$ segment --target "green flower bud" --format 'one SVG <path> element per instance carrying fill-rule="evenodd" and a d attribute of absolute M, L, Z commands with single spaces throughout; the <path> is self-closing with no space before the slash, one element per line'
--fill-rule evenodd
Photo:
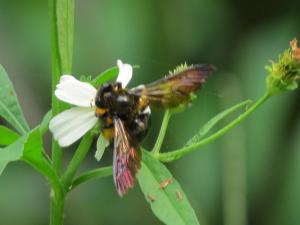
<path fill-rule="evenodd" d="M 295 90 L 298 86 L 297 82 L 300 78 L 300 50 L 297 46 L 297 40 L 295 39 L 290 42 L 291 48 L 285 50 L 283 54 L 279 55 L 278 62 L 271 61 L 271 65 L 266 67 L 269 74 L 266 80 L 268 92 L 272 95 L 279 94 L 285 91 Z"/>

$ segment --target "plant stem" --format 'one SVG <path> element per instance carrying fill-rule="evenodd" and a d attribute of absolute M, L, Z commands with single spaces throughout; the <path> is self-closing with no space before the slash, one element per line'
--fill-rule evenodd
<path fill-rule="evenodd" d="M 98 168 L 97 169 L 91 170 L 86 172 L 74 179 L 73 183 L 72 183 L 70 191 L 74 189 L 76 187 L 82 183 L 83 183 L 92 179 L 101 178 L 106 177 L 112 175 L 112 167 L 110 166 L 106 167 Z"/>
<path fill-rule="evenodd" d="M 44 176 L 46 177 L 51 185 L 51 207 L 50 224 L 53 225 L 62 225 L 63 223 L 64 200 L 65 196 L 62 186 L 58 177 L 52 168 L 51 164 L 44 158 L 40 159 L 38 159 L 34 157 L 25 156 L 24 155 L 23 160 L 29 164 L 38 171 Z"/>
<path fill-rule="evenodd" d="M 62 196 L 60 195 L 52 189 L 51 190 L 51 203 L 50 208 L 51 206 L 50 213 L 50 225 L 63 225 L 64 221 L 64 201 L 65 199 L 63 195 Z"/>
<path fill-rule="evenodd" d="M 203 125 L 200 129 L 196 134 L 196 135 L 191 138 L 185 145 L 184 147 L 185 147 L 198 142 L 205 137 L 212 128 L 226 116 L 243 107 L 250 105 L 252 102 L 251 100 L 247 100 L 235 105 L 220 113 L 215 116 Z"/>
<path fill-rule="evenodd" d="M 63 107 L 55 96 L 54 93 L 56 86 L 59 81 L 61 75 L 65 73 L 71 73 L 72 67 L 73 40 L 74 30 L 74 0 L 49 0 L 49 10 L 51 23 L 52 45 L 52 112 L 54 117 L 57 114 L 62 111 Z M 61 173 L 62 161 L 62 151 L 58 144 L 54 140 L 52 143 L 52 154 L 53 164 L 55 171 L 59 174 Z"/>
<path fill-rule="evenodd" d="M 230 130 L 236 126 L 242 121 L 248 117 L 271 96 L 267 91 L 262 97 L 258 100 L 246 111 L 240 115 L 240 116 L 218 131 L 206 138 L 205 138 L 198 142 L 182 148 L 177 150 L 171 151 L 166 153 L 156 154 L 156 158 L 163 162 L 168 162 L 176 160 L 180 158 L 186 154 L 196 150 L 222 136 Z"/>
<path fill-rule="evenodd" d="M 168 126 L 169 120 L 171 116 L 171 112 L 170 110 L 166 110 L 164 115 L 161 128 L 156 142 L 152 151 L 152 152 L 154 155 L 158 155 L 162 145 L 166 132 Z"/>
<path fill-rule="evenodd" d="M 60 182 L 50 165 L 49 166 L 47 170 L 46 168 L 46 174 L 44 170 L 41 172 L 40 168 L 42 168 L 45 166 L 37 166 L 33 165 L 35 168 L 47 177 L 48 180 L 51 185 L 51 192 L 50 217 L 50 225 L 63 225 L 64 219 L 64 206 L 65 194 Z M 28 163 L 32 165 L 32 161 Z M 53 171 L 51 172 L 49 174 L 49 171 Z"/>
<path fill-rule="evenodd" d="M 51 28 L 51 37 L 52 45 L 51 50 L 52 58 L 52 112 L 54 116 L 63 110 L 63 107 L 55 96 L 54 93 L 56 86 L 59 81 L 61 75 L 65 73 L 71 73 L 72 65 L 73 44 L 74 26 L 74 0 L 49 0 L 49 9 Z M 52 187 L 51 192 L 51 208 L 50 225 L 63 225 L 63 216 L 65 195 L 62 188 L 58 188 L 56 184 L 51 183 Z M 52 157 L 53 169 L 58 176 L 60 176 L 62 167 L 62 151 L 58 144 L 53 139 L 52 144 Z M 59 181 L 59 187 L 62 185 Z"/>
<path fill-rule="evenodd" d="M 52 110 L 53 116 L 57 114 L 61 111 L 60 108 L 60 104 L 54 94 L 55 89 L 60 77 L 61 73 L 61 61 L 58 48 L 58 38 L 57 17 L 56 13 L 57 7 L 57 1 L 55 0 L 50 0 L 49 3 L 49 10 L 51 23 L 52 43 L 52 77 Z M 57 174 L 60 174 L 61 168 L 62 152 L 59 146 L 54 139 L 52 142 L 52 156 L 53 166 Z"/>
<path fill-rule="evenodd" d="M 66 191 L 67 191 L 72 188 L 71 187 L 72 181 L 74 176 L 82 161 L 85 157 L 92 143 L 93 137 L 91 133 L 92 132 L 90 132 L 86 134 L 81 141 L 79 146 L 76 151 L 67 168 L 63 176 L 62 177 L 62 183 Z"/>

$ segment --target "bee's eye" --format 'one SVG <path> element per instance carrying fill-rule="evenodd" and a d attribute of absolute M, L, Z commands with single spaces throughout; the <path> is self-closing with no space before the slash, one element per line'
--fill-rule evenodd
<path fill-rule="evenodd" d="M 108 83 L 104 84 L 100 89 L 99 92 L 103 93 L 106 92 L 111 92 L 112 90 L 112 85 Z"/>
<path fill-rule="evenodd" d="M 97 107 L 101 107 L 101 98 L 99 90 L 98 92 L 95 99 L 95 104 Z"/>
<path fill-rule="evenodd" d="M 110 93 L 112 89 L 112 85 L 108 83 L 102 85 L 98 91 L 96 96 L 95 103 L 97 107 L 103 107 L 105 106 L 103 100 L 103 96 L 108 93 Z"/>

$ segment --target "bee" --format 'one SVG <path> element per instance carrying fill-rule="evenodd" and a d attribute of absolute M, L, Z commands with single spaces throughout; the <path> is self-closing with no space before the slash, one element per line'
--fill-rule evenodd
<path fill-rule="evenodd" d="M 150 125 L 151 115 L 150 107 L 154 106 L 165 109 L 177 107 L 182 104 L 188 104 L 191 100 L 191 94 L 197 91 L 206 80 L 209 74 L 213 72 L 213 67 L 209 65 L 192 65 L 152 83 L 146 85 L 142 85 L 131 89 L 123 88 L 121 82 L 108 83 L 104 84 L 98 89 L 95 100 L 96 110 L 95 114 L 101 120 L 103 136 L 108 140 L 113 143 L 114 147 L 113 160 L 113 176 L 117 192 L 121 196 L 127 194 L 129 188 L 133 187 L 135 183 L 135 176 L 140 167 L 141 155 L 141 149 L 139 143 L 146 135 Z"/>

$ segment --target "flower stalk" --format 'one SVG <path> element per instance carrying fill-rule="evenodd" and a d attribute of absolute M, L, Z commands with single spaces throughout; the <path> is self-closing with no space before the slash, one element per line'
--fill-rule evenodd
<path fill-rule="evenodd" d="M 159 155 L 159 152 L 163 143 L 163 142 L 166 132 L 171 115 L 171 110 L 166 110 L 164 115 L 161 128 L 156 142 L 152 151 L 153 154 L 155 155 Z"/>
<path fill-rule="evenodd" d="M 93 139 L 91 132 L 90 132 L 86 134 L 80 143 L 80 144 L 74 155 L 69 164 L 61 180 L 66 192 L 72 188 L 71 186 L 72 182 L 72 181 L 77 170 L 81 164 L 91 146 Z"/>
<path fill-rule="evenodd" d="M 185 155 L 196 150 L 205 145 L 216 140 L 218 138 L 222 136 L 232 129 L 249 116 L 267 100 L 268 100 L 271 95 L 267 92 L 258 100 L 247 110 L 243 113 L 237 118 L 221 129 L 208 137 L 203 139 L 198 142 L 182 148 L 177 150 L 171 151 L 166 153 L 156 154 L 155 157 L 159 160 L 163 162 L 170 162 L 179 159 Z"/>

